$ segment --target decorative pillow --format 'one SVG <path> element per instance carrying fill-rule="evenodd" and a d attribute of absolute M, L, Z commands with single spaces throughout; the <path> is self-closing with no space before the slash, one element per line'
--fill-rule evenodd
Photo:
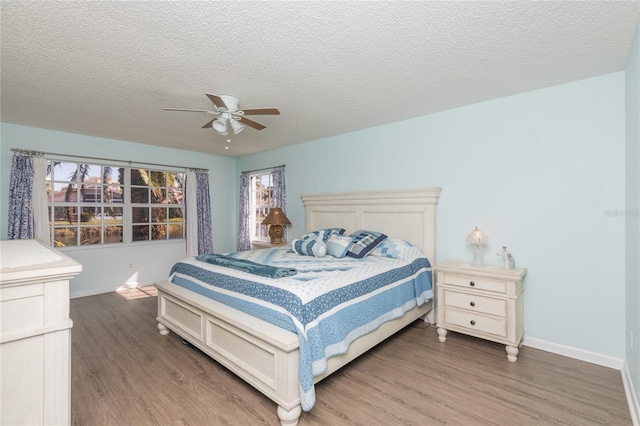
<path fill-rule="evenodd" d="M 406 241 L 397 239 L 387 238 L 380 243 L 371 253 L 370 255 L 374 256 L 392 258 L 403 259 L 407 258 L 407 254 L 410 249 L 414 247 L 412 244 Z"/>
<path fill-rule="evenodd" d="M 329 237 L 326 243 L 327 254 L 337 258 L 341 258 L 345 256 L 349 247 L 350 247 L 353 242 L 351 238 L 347 236 L 337 235 L 334 234 Z"/>
<path fill-rule="evenodd" d="M 349 248 L 346 255 L 355 258 L 363 258 L 387 237 L 386 235 L 378 232 L 365 230 L 359 230 L 350 235 L 353 242 Z"/>
<path fill-rule="evenodd" d="M 324 241 L 320 240 L 317 240 L 315 244 L 313 245 L 312 250 L 313 254 L 316 258 L 320 258 L 325 256 L 327 252 L 327 247 Z"/>
<path fill-rule="evenodd" d="M 317 240 L 313 238 L 302 238 L 293 240 L 291 245 L 294 252 L 301 255 L 306 255 L 311 256 L 322 257 L 326 255 L 326 247 L 325 243 L 321 240 Z"/>
<path fill-rule="evenodd" d="M 331 235 L 343 235 L 346 229 L 340 228 L 326 228 L 310 232 L 302 236 L 301 239 L 305 239 L 312 238 L 318 240 L 322 239 L 325 243 Z"/>

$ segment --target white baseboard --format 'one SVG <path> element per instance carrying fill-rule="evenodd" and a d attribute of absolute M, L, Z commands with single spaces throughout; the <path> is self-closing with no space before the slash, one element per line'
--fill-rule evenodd
<path fill-rule="evenodd" d="M 524 336 L 523 345 L 542 350 L 577 359 L 599 365 L 620 370 L 623 368 L 624 360 L 622 359 L 596 353 L 554 343 L 538 339 Z"/>
<path fill-rule="evenodd" d="M 626 360 L 622 370 L 622 378 L 632 420 L 633 426 L 640 426 L 640 402 L 635 391 Z"/>
<path fill-rule="evenodd" d="M 117 291 L 121 289 L 143 287 L 147 286 L 152 285 L 157 282 L 164 280 L 162 278 L 157 280 L 145 283 L 140 283 L 136 282 L 135 284 L 131 283 L 126 283 L 117 287 L 100 289 L 94 289 L 87 291 L 78 292 L 74 292 L 70 294 L 70 299 L 91 296 L 101 294 L 109 293 Z"/>

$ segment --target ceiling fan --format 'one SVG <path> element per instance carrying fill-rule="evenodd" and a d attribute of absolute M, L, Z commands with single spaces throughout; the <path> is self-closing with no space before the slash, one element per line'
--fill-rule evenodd
<path fill-rule="evenodd" d="M 205 94 L 214 103 L 214 110 L 187 109 L 173 108 L 164 108 L 164 110 L 171 111 L 202 112 L 213 114 L 218 116 L 205 124 L 202 128 L 212 128 L 218 133 L 222 135 L 228 135 L 227 126 L 227 122 L 231 127 L 235 135 L 244 130 L 245 126 L 249 126 L 257 130 L 262 130 L 266 126 L 246 118 L 245 115 L 280 115 L 279 109 L 273 108 L 251 109 L 239 110 L 239 100 L 232 96 L 226 95 Z"/>

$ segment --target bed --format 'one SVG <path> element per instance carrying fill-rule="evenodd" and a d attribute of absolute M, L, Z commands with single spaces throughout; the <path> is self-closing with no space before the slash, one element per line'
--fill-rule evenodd
<path fill-rule="evenodd" d="M 306 396 L 301 390 L 301 340 L 298 334 L 210 298 L 194 290 L 169 281 L 155 284 L 158 290 L 158 329 L 163 336 L 173 331 L 216 360 L 278 404 L 277 413 L 282 425 L 297 425 Z M 337 227 L 346 229 L 345 235 L 359 229 L 377 230 L 391 238 L 407 241 L 419 248 L 431 263 L 435 264 L 435 212 L 441 188 L 414 189 L 302 195 L 307 231 Z M 327 359 L 321 374 L 312 377 L 313 383 L 318 382 L 385 339 L 419 318 L 432 315 L 432 299 L 408 310 L 400 316 L 385 322 L 376 329 L 354 340 L 345 353 Z"/>

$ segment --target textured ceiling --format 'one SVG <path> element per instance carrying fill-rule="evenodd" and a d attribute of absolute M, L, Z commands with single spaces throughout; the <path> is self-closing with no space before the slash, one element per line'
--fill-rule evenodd
<path fill-rule="evenodd" d="M 237 2 L 1 1 L 1 121 L 5 122 L 222 155 L 244 155 L 344 133 L 496 98 L 616 71 L 623 70 L 640 11 L 640 1 L 484 1 L 428 1 Z M 167 112 L 164 107 L 211 109 L 212 105 L 204 93 L 229 94 L 239 98 L 241 108 L 277 107 L 282 115 L 250 117 L 268 127 L 260 132 L 250 128 L 228 139 L 200 126 L 214 117 L 205 113 Z"/>

